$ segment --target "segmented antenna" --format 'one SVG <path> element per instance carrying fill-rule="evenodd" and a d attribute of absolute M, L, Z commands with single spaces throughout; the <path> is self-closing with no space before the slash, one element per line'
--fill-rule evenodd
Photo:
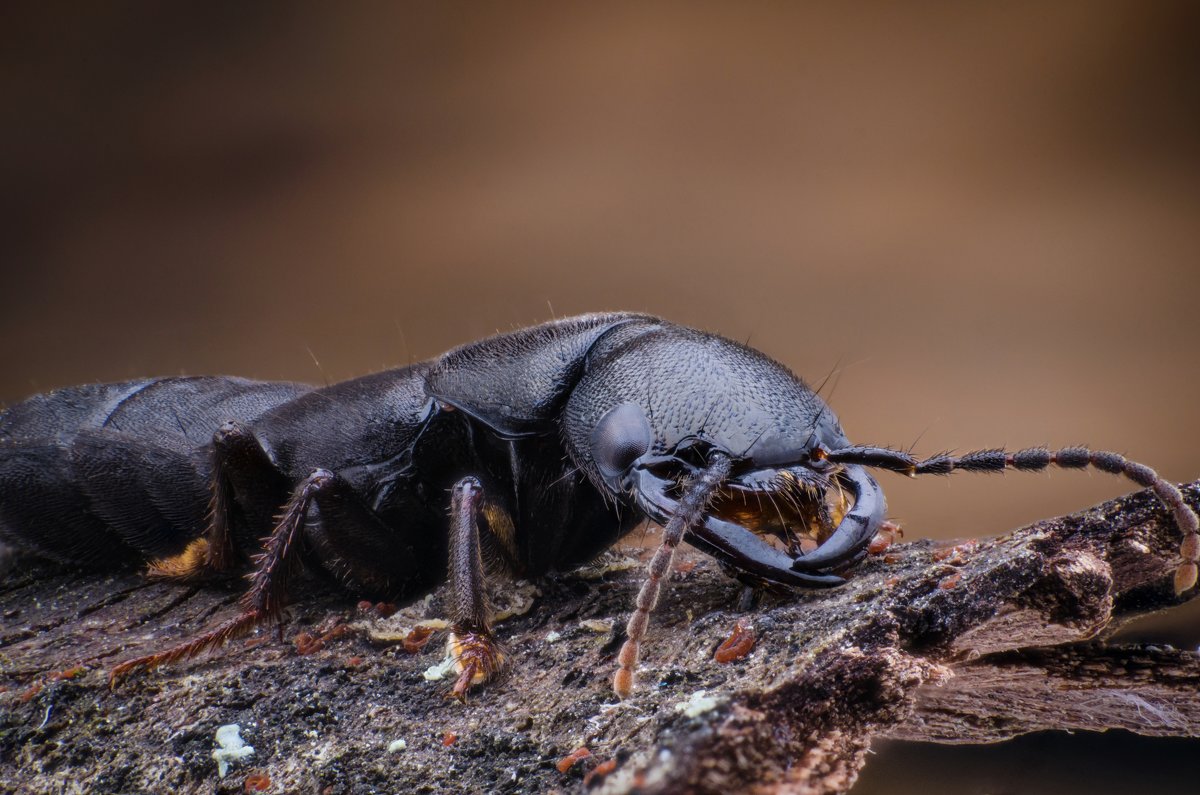
<path fill-rule="evenodd" d="M 1179 553 L 1182 559 L 1174 574 L 1174 586 L 1177 594 L 1182 594 L 1197 585 L 1200 557 L 1200 522 L 1195 511 L 1186 503 L 1178 487 L 1162 478 L 1151 468 L 1113 452 L 1092 450 L 1083 446 L 1068 447 L 1053 451 L 1043 447 L 1025 449 L 1012 453 L 999 449 L 988 449 L 970 452 L 960 456 L 940 454 L 920 461 L 907 453 L 880 447 L 853 446 L 826 453 L 828 460 L 838 463 L 851 463 L 890 470 L 912 476 L 928 474 L 947 475 L 955 471 L 1000 472 L 1009 469 L 1030 472 L 1041 471 L 1052 465 L 1067 469 L 1081 469 L 1089 466 L 1107 473 L 1122 475 L 1145 488 L 1149 488 L 1171 512 L 1182 537 Z"/>
<path fill-rule="evenodd" d="M 674 554 L 686 531 L 703 521 L 705 509 L 719 486 L 729 475 L 732 461 L 726 456 L 714 451 L 708 467 L 694 480 L 687 485 L 677 509 L 664 528 L 662 541 L 650 562 L 646 578 L 638 594 L 635 609 L 629 619 L 626 630 L 627 637 L 618 656 L 619 668 L 614 678 L 614 690 L 620 698 L 629 697 L 634 685 L 635 669 L 639 656 L 639 646 L 647 631 L 649 615 L 657 603 L 661 589 L 661 582 L 670 570 Z"/>

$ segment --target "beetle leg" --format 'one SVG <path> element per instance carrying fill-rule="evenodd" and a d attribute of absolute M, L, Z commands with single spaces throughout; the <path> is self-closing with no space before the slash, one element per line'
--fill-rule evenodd
<path fill-rule="evenodd" d="M 257 542 L 257 528 L 272 526 L 276 509 L 288 493 L 287 481 L 253 432 L 238 422 L 229 421 L 222 424 L 213 435 L 211 459 L 213 467 L 209 528 L 207 532 L 206 564 L 211 571 L 221 571 L 233 565 L 241 549 L 253 549 Z M 235 528 L 235 514 L 239 519 Z"/>
<path fill-rule="evenodd" d="M 882 523 L 886 512 L 886 502 L 882 491 L 876 482 L 860 465 L 847 465 L 839 476 L 846 481 L 855 498 L 854 506 L 844 516 L 832 535 L 814 551 L 792 561 L 792 568 L 799 571 L 812 571 L 826 569 L 861 559 Z"/>
<path fill-rule="evenodd" d="M 440 581 L 436 568 L 421 564 L 428 556 L 413 548 L 411 535 L 389 528 L 355 488 L 342 475 L 337 475 L 332 483 L 315 497 L 319 519 L 309 524 L 312 531 L 306 537 L 311 549 L 311 559 L 336 577 L 349 589 L 361 595 L 390 602 L 406 600 L 435 586 Z"/>
<path fill-rule="evenodd" d="M 626 698 L 632 692 L 635 668 L 639 654 L 639 645 L 647 630 L 650 612 L 658 601 L 662 581 L 669 571 L 675 550 L 687 531 L 704 521 L 704 511 L 715 492 L 728 475 L 731 467 L 730 459 L 723 455 L 714 454 L 712 462 L 686 488 L 677 508 L 672 514 L 664 528 L 662 542 L 651 561 L 646 578 L 638 595 L 635 610 L 629 619 L 626 631 L 627 637 L 618 655 L 619 668 L 614 679 L 614 690 L 619 697 Z"/>
<path fill-rule="evenodd" d="M 211 477 L 209 482 L 208 523 L 203 536 L 193 539 L 180 554 L 151 560 L 149 573 L 151 577 L 187 580 L 228 571 L 260 544 L 261 528 L 274 526 L 274 511 L 287 497 L 290 490 L 286 476 L 278 468 L 252 431 L 236 421 L 226 421 L 214 432 L 209 451 Z"/>
<path fill-rule="evenodd" d="M 504 657 L 490 627 L 492 610 L 487 596 L 478 518 L 484 490 L 478 478 L 468 476 L 459 481 L 452 489 L 449 573 L 453 620 L 449 642 L 459 675 L 449 695 L 463 701 L 471 686 L 485 682 L 497 673 L 503 665 Z"/>
<path fill-rule="evenodd" d="M 272 534 L 266 539 L 263 552 L 255 558 L 256 568 L 251 577 L 251 587 L 241 600 L 242 614 L 188 642 L 162 652 L 129 660 L 114 667 L 109 676 L 111 686 L 133 671 L 142 668 L 149 670 L 220 647 L 230 640 L 246 635 L 259 624 L 279 618 L 285 602 L 287 585 L 292 573 L 298 566 L 301 546 L 298 542 L 311 504 L 319 493 L 334 483 L 336 476 L 328 470 L 314 470 L 295 490 Z"/>

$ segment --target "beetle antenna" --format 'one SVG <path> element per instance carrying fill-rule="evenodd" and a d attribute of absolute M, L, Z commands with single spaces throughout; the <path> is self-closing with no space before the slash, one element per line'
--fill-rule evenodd
<path fill-rule="evenodd" d="M 647 631 L 649 615 L 658 601 L 662 580 L 670 571 L 673 556 L 686 531 L 702 522 L 705 509 L 721 484 L 728 477 L 732 461 L 725 455 L 714 451 L 710 465 L 700 472 L 699 476 L 687 485 L 675 511 L 664 528 L 661 542 L 650 562 L 646 578 L 638 594 L 635 609 L 627 624 L 625 641 L 618 655 L 619 668 L 614 678 L 614 690 L 620 698 L 627 698 L 632 691 L 640 643 Z"/>
<path fill-rule="evenodd" d="M 1149 488 L 1171 513 L 1182 536 L 1179 552 L 1181 559 L 1174 576 L 1174 586 L 1177 594 L 1181 594 L 1196 586 L 1200 568 L 1200 518 L 1187 503 L 1178 487 L 1161 477 L 1151 468 L 1114 452 L 1093 450 L 1082 446 L 1074 446 L 1052 451 L 1044 447 L 1027 448 L 1013 453 L 1000 449 L 987 449 L 970 452 L 959 456 L 943 453 L 919 460 L 908 453 L 883 447 L 854 446 L 828 452 L 825 457 L 831 462 L 857 464 L 884 469 L 912 476 L 928 474 L 948 475 L 955 471 L 1002 472 L 1008 469 L 1030 472 L 1041 471 L 1052 465 L 1066 469 L 1082 469 L 1090 467 L 1107 473 L 1122 475 L 1144 488 Z"/>

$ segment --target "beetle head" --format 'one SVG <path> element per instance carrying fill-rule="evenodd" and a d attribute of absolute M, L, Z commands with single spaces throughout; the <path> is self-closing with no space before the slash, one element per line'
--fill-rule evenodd
<path fill-rule="evenodd" d="M 834 414 L 817 395 L 781 365 L 758 352 L 726 339 L 678 327 L 663 327 L 601 344 L 593 352 L 588 371 L 568 400 L 565 431 L 575 461 L 595 484 L 616 498 L 629 501 L 660 524 L 675 512 L 686 484 L 717 452 L 731 459 L 731 472 L 708 507 L 703 526 L 691 529 L 688 539 L 752 577 L 791 584 L 837 584 L 841 579 L 829 574 L 809 574 L 857 560 L 884 515 L 884 502 L 877 485 L 860 467 L 832 464 L 825 453 L 849 445 Z M 770 545 L 762 537 L 776 537 L 785 548 Z M 805 556 L 803 549 L 821 543 L 817 551 Z"/>

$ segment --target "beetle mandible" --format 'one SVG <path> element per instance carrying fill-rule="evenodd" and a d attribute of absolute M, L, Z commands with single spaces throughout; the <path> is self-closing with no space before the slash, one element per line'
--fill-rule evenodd
<path fill-rule="evenodd" d="M 35 396 L 0 413 L 0 537 L 46 557 L 103 567 L 147 561 L 157 575 L 187 579 L 250 564 L 250 584 L 239 616 L 181 646 L 120 664 L 113 677 L 190 656 L 280 617 L 298 563 L 333 577 L 355 594 L 392 601 L 411 600 L 449 579 L 457 697 L 497 673 L 504 659 L 493 633 L 485 586 L 485 558 L 525 578 L 581 565 L 648 518 L 665 526 L 629 622 L 613 685 L 621 697 L 631 693 L 640 643 L 676 546 L 683 540 L 710 554 L 745 582 L 805 587 L 837 587 L 885 524 L 886 502 L 869 468 L 915 475 L 1095 467 L 1151 489 L 1173 514 L 1183 539 L 1174 584 L 1180 594 L 1196 585 L 1200 543 L 1197 518 L 1176 487 L 1123 455 L 1084 448 L 989 450 L 919 459 L 899 450 L 852 444 L 826 402 L 785 367 L 746 345 L 646 315 L 604 312 L 568 318 L 466 344 L 436 359 L 323 387 L 225 377 L 174 377 L 75 387 Z"/>

